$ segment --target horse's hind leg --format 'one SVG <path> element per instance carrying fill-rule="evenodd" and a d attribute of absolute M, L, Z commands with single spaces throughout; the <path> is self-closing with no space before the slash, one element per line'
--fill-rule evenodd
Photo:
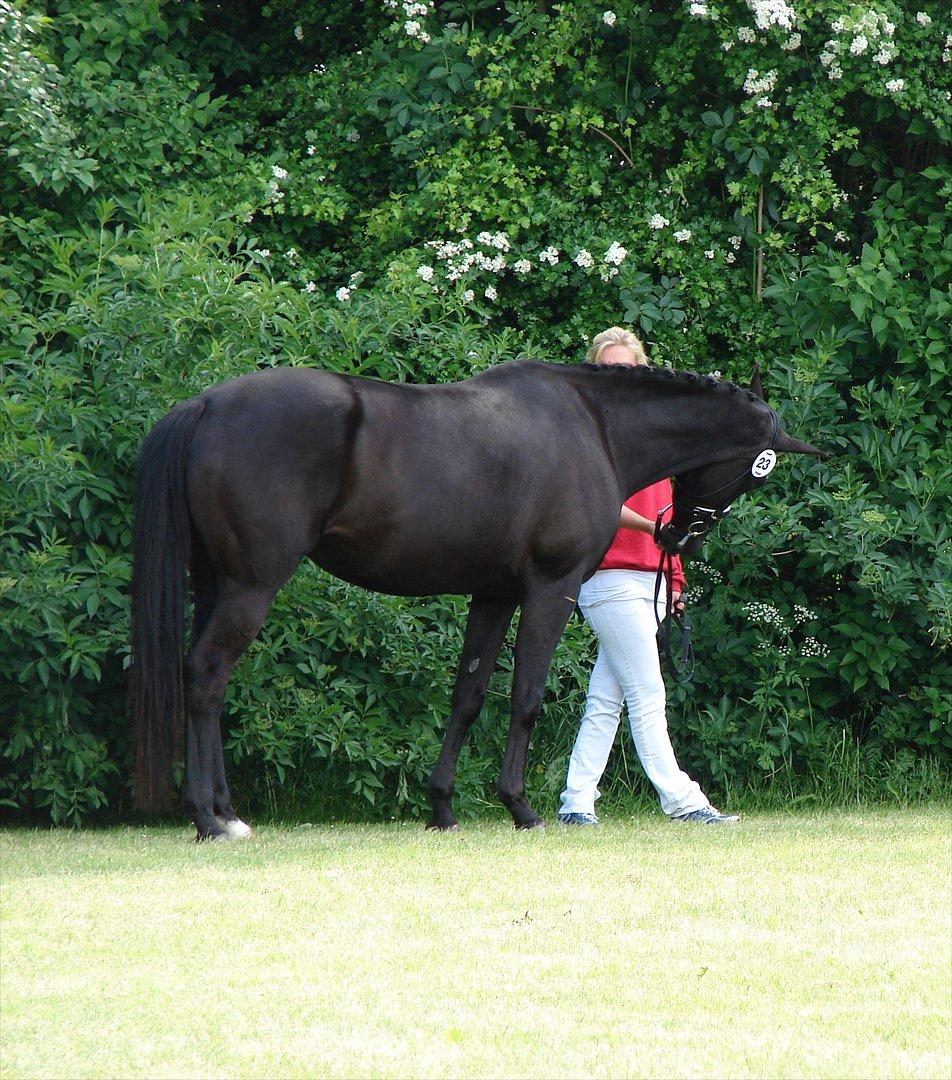
<path fill-rule="evenodd" d="M 229 679 L 236 663 L 258 633 L 276 589 L 270 588 L 240 589 L 234 585 L 219 590 L 212 610 L 204 616 L 204 625 L 185 658 L 185 674 L 187 721 L 185 786 L 185 800 L 196 827 L 198 840 L 236 835 L 247 835 L 248 828 L 234 815 L 225 779 L 219 722 L 222 704 Z"/>
<path fill-rule="evenodd" d="M 198 642 L 214 610 L 218 595 L 218 590 L 214 571 L 200 541 L 193 537 L 193 560 L 191 582 L 194 595 L 194 602 L 191 641 L 193 645 Z M 215 743 L 213 785 L 213 812 L 218 823 L 227 835 L 238 838 L 247 837 L 252 833 L 250 827 L 238 818 L 233 809 L 224 766 L 220 724 L 212 724 L 212 733 Z"/>
<path fill-rule="evenodd" d="M 451 805 L 456 764 L 467 732 L 478 715 L 484 700 L 487 686 L 494 667 L 497 654 L 515 609 L 515 602 L 497 597 L 472 597 L 465 636 L 452 697 L 450 720 L 438 760 L 429 778 L 428 791 L 433 813 L 427 827 L 443 830 L 454 828 L 457 823 Z"/>

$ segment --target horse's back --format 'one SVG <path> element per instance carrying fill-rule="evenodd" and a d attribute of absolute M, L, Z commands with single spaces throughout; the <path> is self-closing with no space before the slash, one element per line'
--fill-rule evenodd
<path fill-rule="evenodd" d="M 569 565 L 593 536 L 613 525 L 612 475 L 588 412 L 556 367 L 513 362 L 458 383 L 430 385 L 394 384 L 301 368 L 269 369 L 226 382 L 200 396 L 206 407 L 189 454 L 188 483 L 193 520 L 217 563 L 239 577 L 277 576 L 306 554 L 343 579 L 382 591 L 411 594 L 517 590 L 529 559 Z"/>
<path fill-rule="evenodd" d="M 347 493 L 330 514 L 314 559 L 337 575 L 378 590 L 404 593 L 473 592 L 482 589 L 504 593 L 518 592 L 529 560 L 542 557 L 556 566 L 573 561 L 577 547 L 590 542 L 599 515 L 588 502 L 595 491 L 606 493 L 613 479 L 590 418 L 576 395 L 544 365 L 516 363 L 489 370 L 464 382 L 431 386 L 406 386 L 376 383 L 360 385 L 361 421 L 356 430 L 344 486 Z"/>

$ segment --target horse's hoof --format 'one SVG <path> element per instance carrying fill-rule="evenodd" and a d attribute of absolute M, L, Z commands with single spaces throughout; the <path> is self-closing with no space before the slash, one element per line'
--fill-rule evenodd
<path fill-rule="evenodd" d="M 222 841 L 226 841 L 230 839 L 226 832 L 212 832 L 210 831 L 205 833 L 197 832 L 195 842 L 200 844 L 201 843 Z"/>
<path fill-rule="evenodd" d="M 459 829 L 459 823 L 454 821 L 447 823 L 440 823 L 431 821 L 427 823 L 425 827 L 427 831 L 449 832 L 458 831 Z"/>
<path fill-rule="evenodd" d="M 535 818 L 535 819 L 523 822 L 518 822 L 514 823 L 514 827 L 519 830 L 527 831 L 530 830 L 545 829 L 545 823 L 543 819 L 539 818 Z"/>
<path fill-rule="evenodd" d="M 221 839 L 246 839 L 252 835 L 252 830 L 250 826 L 238 818 L 226 819 L 216 816 L 216 821 L 223 830 L 225 834 Z"/>

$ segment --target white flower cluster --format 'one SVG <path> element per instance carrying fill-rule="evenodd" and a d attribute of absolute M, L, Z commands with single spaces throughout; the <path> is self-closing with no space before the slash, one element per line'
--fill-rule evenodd
<path fill-rule="evenodd" d="M 527 259 L 523 258 L 516 261 L 513 265 L 513 269 L 515 273 L 522 275 L 528 274 L 532 268 L 531 262 Z"/>
<path fill-rule="evenodd" d="M 287 171 L 283 167 L 276 165 L 272 165 L 271 169 L 272 175 L 268 182 L 266 190 L 266 195 L 268 202 L 273 204 L 281 202 L 284 197 L 284 191 L 281 190 L 280 181 L 287 179 L 289 175 Z"/>
<path fill-rule="evenodd" d="M 903 78 L 895 78 L 886 81 L 885 86 L 886 90 L 893 94 L 903 92 L 905 85 Z"/>
<path fill-rule="evenodd" d="M 338 301 L 344 303 L 349 301 L 353 292 L 360 284 L 364 280 L 365 274 L 359 270 L 350 275 L 348 285 L 338 288 L 335 294 Z M 309 292 L 314 292 L 313 282 L 309 282 L 305 287 L 304 291 Z"/>
<path fill-rule="evenodd" d="M 789 627 L 777 608 L 772 605 L 758 602 L 752 602 L 744 605 L 742 610 L 752 622 L 775 629 L 781 633 L 789 633 Z"/>
<path fill-rule="evenodd" d="M 891 62 L 897 54 L 897 47 L 894 42 L 895 25 L 884 12 L 870 8 L 837 18 L 831 24 L 831 29 L 836 36 L 825 42 L 823 51 L 820 55 L 820 61 L 832 81 L 842 78 L 843 70 L 840 61 L 843 56 L 864 56 L 872 47 L 877 50 L 871 59 L 882 67 Z"/>
<path fill-rule="evenodd" d="M 539 257 L 540 262 L 545 262 L 554 267 L 559 261 L 559 250 L 554 247 L 550 246 L 540 252 Z"/>
<path fill-rule="evenodd" d="M 657 213 L 648 218 L 648 227 L 654 230 L 660 230 L 666 228 L 670 223 L 669 219 L 668 219 L 659 213 Z"/>
<path fill-rule="evenodd" d="M 775 88 L 778 73 L 774 68 L 762 74 L 756 69 L 750 68 L 742 88 L 749 95 L 756 95 L 768 93 Z"/>
<path fill-rule="evenodd" d="M 747 44 L 753 43 L 756 39 L 755 31 L 749 27 L 739 27 L 736 32 L 738 40 Z"/>
<path fill-rule="evenodd" d="M 952 34 L 948 34 L 945 39 L 942 57 L 943 62 L 949 63 L 952 58 Z"/>
<path fill-rule="evenodd" d="M 581 268 L 591 268 L 594 264 L 594 259 L 590 252 L 582 248 L 577 254 L 574 259 L 575 264 Z"/>
<path fill-rule="evenodd" d="M 800 651 L 801 656 L 805 658 L 822 657 L 829 656 L 830 650 L 828 646 L 814 637 L 809 636 L 804 638 Z"/>
<path fill-rule="evenodd" d="M 792 52 L 799 48 L 802 39 L 800 33 L 793 33 L 787 37 L 781 46 L 783 50 Z"/>
<path fill-rule="evenodd" d="M 916 22 L 921 26 L 926 27 L 931 25 L 932 19 L 926 12 L 920 11 L 915 14 Z"/>
<path fill-rule="evenodd" d="M 432 266 L 424 264 L 417 268 L 416 274 L 425 282 L 430 282 L 434 275 L 434 269 Z"/>
<path fill-rule="evenodd" d="M 754 17 L 755 22 L 759 30 L 767 30 L 772 26 L 778 26 L 786 30 L 792 30 L 796 17 L 793 7 L 784 0 L 747 0 L 747 5 Z"/>
<path fill-rule="evenodd" d="M 510 243 L 507 235 L 503 232 L 498 232 L 494 234 L 487 231 L 483 231 L 477 235 L 476 242 L 485 246 L 493 247 L 500 251 L 508 252 L 510 249 Z"/>
<path fill-rule="evenodd" d="M 613 241 L 603 256 L 603 264 L 599 268 L 599 276 L 603 282 L 609 281 L 619 273 L 619 267 L 627 256 L 627 249 L 622 246 L 617 241 Z"/>
<path fill-rule="evenodd" d="M 617 16 L 615 12 L 607 9 L 602 16 L 602 20 L 604 24 L 613 28 L 617 20 Z"/>
<path fill-rule="evenodd" d="M 739 250 L 742 242 L 742 238 L 738 235 L 730 236 L 727 241 L 735 250 Z"/>
<path fill-rule="evenodd" d="M 715 257 L 715 251 L 712 249 L 708 249 L 704 251 L 704 256 L 712 261 Z"/>
<path fill-rule="evenodd" d="M 489 285 L 484 292 L 484 296 L 491 301 L 495 301 L 497 298 L 497 292 L 494 286 Z"/>
<path fill-rule="evenodd" d="M 689 4 L 689 15 L 694 18 L 705 19 L 709 18 L 710 14 L 708 4 L 702 0 L 695 0 Z"/>
<path fill-rule="evenodd" d="M 507 267 L 507 260 L 503 252 L 507 252 L 510 247 L 509 237 L 504 232 L 492 233 L 485 231 L 478 234 L 475 242 L 481 246 L 495 249 L 500 253 L 490 258 L 484 251 L 477 250 L 472 240 L 465 238 L 455 242 L 439 240 L 428 242 L 426 246 L 432 248 L 437 259 L 446 263 L 446 276 L 448 281 L 454 282 L 459 280 L 473 269 L 499 274 Z"/>
<path fill-rule="evenodd" d="M 304 38 L 304 34 L 302 26 L 299 24 L 294 27 L 293 33 L 295 38 L 298 42 L 302 42 Z"/>
<path fill-rule="evenodd" d="M 683 243 L 691 239 L 692 234 L 691 230 L 685 229 L 674 231 L 674 237 L 677 242 Z"/>
<path fill-rule="evenodd" d="M 723 575 L 714 567 L 704 562 L 696 561 L 691 563 L 691 569 L 692 575 L 699 574 L 704 577 L 715 583 L 719 583 L 723 581 Z"/>
<path fill-rule="evenodd" d="M 425 44 L 429 43 L 431 37 L 420 20 L 424 19 L 433 13 L 434 4 L 425 2 L 413 2 L 413 0 L 405 0 L 402 4 L 395 0 L 384 0 L 385 6 L 395 13 L 398 9 L 402 9 L 402 27 L 398 22 L 397 27 L 401 29 L 406 36 Z"/>
<path fill-rule="evenodd" d="M 800 625 L 806 622 L 813 621 L 818 618 L 817 613 L 800 604 L 795 604 L 793 608 L 793 616 L 795 625 Z"/>
<path fill-rule="evenodd" d="M 432 248 L 438 260 L 446 260 L 456 257 L 464 251 L 468 251 L 473 249 L 473 242 L 466 237 L 457 242 L 436 240 L 438 241 L 429 241 L 425 246 Z"/>

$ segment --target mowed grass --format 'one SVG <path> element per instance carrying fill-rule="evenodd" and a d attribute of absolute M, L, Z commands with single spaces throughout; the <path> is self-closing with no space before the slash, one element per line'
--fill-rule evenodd
<path fill-rule="evenodd" d="M 947 805 L 924 810 L 748 816 L 735 828 L 677 826 L 652 815 L 606 822 L 600 829 L 517 832 L 502 824 L 469 824 L 456 834 L 436 835 L 417 826 L 261 828 L 245 843 L 194 845 L 185 830 L 149 829 L 81 833 L 13 831 L 0 835 L 2 890 L 0 1012 L 3 1077 L 949 1077 L 952 1070 L 952 829 Z"/>

